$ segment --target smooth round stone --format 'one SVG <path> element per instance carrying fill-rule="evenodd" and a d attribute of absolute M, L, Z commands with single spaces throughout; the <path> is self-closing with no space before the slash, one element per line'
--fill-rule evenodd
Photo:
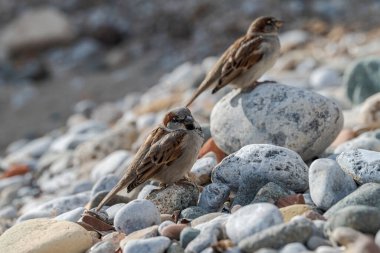
<path fill-rule="evenodd" d="M 169 247 L 166 252 L 167 253 L 184 253 L 184 249 L 182 248 L 178 242 L 173 242 Z"/>
<path fill-rule="evenodd" d="M 228 198 L 230 193 L 230 189 L 227 185 L 219 183 L 211 183 L 205 187 L 200 195 L 198 206 L 202 208 L 208 212 L 214 212 L 218 211 L 222 208 L 224 203 Z"/>
<path fill-rule="evenodd" d="M 176 210 L 181 210 L 187 208 L 187 207 L 196 205 L 198 198 L 199 193 L 197 187 L 190 183 L 186 183 L 182 184 L 176 183 L 178 184 L 173 184 L 163 189 L 151 192 L 145 199 L 152 201 L 157 207 L 160 213 L 172 213 Z"/>
<path fill-rule="evenodd" d="M 338 248 L 334 248 L 329 246 L 321 246 L 316 249 L 315 253 L 343 253 L 343 251 Z"/>
<path fill-rule="evenodd" d="M 274 204 L 275 203 L 280 199 L 287 196 L 295 194 L 294 193 L 294 192 L 283 188 L 275 183 L 271 182 L 269 182 L 260 189 L 256 195 L 252 203 L 257 203 L 266 202 Z"/>
<path fill-rule="evenodd" d="M 92 246 L 91 249 L 86 253 L 114 253 L 117 249 L 113 243 L 109 241 L 101 241 Z"/>
<path fill-rule="evenodd" d="M 37 218 L 44 218 L 42 217 L 50 218 L 55 217 L 59 215 L 67 212 L 77 208 L 85 206 L 90 200 L 88 191 L 83 193 L 81 193 L 64 197 L 59 197 L 38 206 L 27 212 L 18 218 L 18 222 L 30 219 Z"/>
<path fill-rule="evenodd" d="M 328 210 L 324 213 L 324 217 L 328 218 L 335 214 L 338 211 L 343 208 L 348 206 L 361 205 L 370 206 L 380 208 L 380 184 L 374 183 L 368 183 L 361 186 L 356 190 L 338 202 Z"/>
<path fill-rule="evenodd" d="M 259 233 L 254 234 L 246 238 L 239 242 L 238 247 L 244 252 L 254 252 L 261 248 L 268 248 L 279 249 L 287 244 L 296 242 L 305 243 L 309 239 L 313 232 L 312 223 L 306 220 L 297 220 L 288 223 L 276 225 L 268 228 L 264 230 Z"/>
<path fill-rule="evenodd" d="M 316 93 L 298 88 L 283 85 L 275 83 L 264 83 L 249 91 L 241 91 L 237 89 L 229 93 L 215 105 L 212 111 L 210 120 L 211 124 L 211 133 L 216 143 L 225 153 L 230 154 L 249 144 L 262 143 L 266 143 L 280 146 L 288 148 L 298 153 L 305 160 L 310 159 L 322 153 L 334 140 L 339 133 L 343 126 L 343 115 L 339 106 L 333 101 Z"/>
<path fill-rule="evenodd" d="M 281 224 L 283 220 L 281 213 L 277 207 L 271 204 L 267 203 L 259 203 L 245 206 L 241 208 L 230 216 L 226 224 L 226 232 L 228 236 L 232 241 L 236 243 L 247 237 L 248 237 L 265 229 L 274 225 Z"/>
<path fill-rule="evenodd" d="M 281 208 L 280 211 L 283 217 L 284 222 L 289 222 L 292 218 L 296 216 L 301 215 L 306 212 L 312 209 L 307 205 L 301 204 L 295 204 L 297 205 L 292 205 L 285 207 Z"/>
<path fill-rule="evenodd" d="M 162 229 L 161 234 L 163 236 L 165 236 L 171 239 L 179 240 L 180 238 L 180 234 L 184 228 L 188 227 L 188 225 L 186 224 L 172 224 L 167 226 Z"/>
<path fill-rule="evenodd" d="M 127 235 L 135 231 L 154 225 L 160 224 L 160 214 L 156 206 L 151 202 L 147 200 L 133 200 L 127 204 L 123 207 L 116 213 L 114 221 L 114 225 L 117 231 L 123 232 Z"/>
<path fill-rule="evenodd" d="M 320 67 L 312 72 L 310 76 L 309 82 L 311 86 L 315 89 L 329 88 L 332 87 L 336 86 L 340 86 L 342 82 L 342 78 L 341 78 L 339 73 L 337 70 L 327 67 Z"/>
<path fill-rule="evenodd" d="M 212 173 L 212 182 L 217 183 L 223 183 L 229 186 L 232 192 L 236 193 L 233 205 L 239 204 L 244 205 L 251 203 L 260 188 L 269 182 L 273 182 L 287 189 L 297 192 L 303 192 L 307 190 L 308 186 L 308 168 L 299 155 L 293 151 L 282 147 L 266 144 L 252 144 L 244 147 L 227 157 L 220 163 L 215 168 Z"/>
<path fill-rule="evenodd" d="M 124 246 L 123 251 L 125 253 L 164 253 L 169 246 L 171 242 L 169 238 L 162 236 L 152 238 L 135 240 L 130 241 Z"/>
<path fill-rule="evenodd" d="M 79 207 L 75 209 L 67 212 L 55 217 L 54 220 L 61 221 L 65 220 L 66 221 L 76 222 L 80 219 L 82 215 L 85 210 L 85 208 L 83 207 Z"/>
<path fill-rule="evenodd" d="M 298 242 L 293 242 L 295 243 L 290 243 L 288 244 L 280 250 L 280 253 L 301 253 L 307 251 L 307 249 L 303 244 Z"/>
<path fill-rule="evenodd" d="M 330 217 L 329 218 L 326 225 L 326 231 L 332 231 L 338 227 L 349 227 L 361 232 L 375 235 L 380 229 L 380 210 L 375 207 L 365 206 L 361 206 L 349 206 L 342 209 L 337 212 Z"/>
<path fill-rule="evenodd" d="M 161 236 L 162 234 L 162 230 L 166 227 L 173 224 L 177 224 L 175 223 L 174 222 L 170 220 L 167 220 L 162 222 L 161 223 L 158 228 L 158 232 Z"/>
<path fill-rule="evenodd" d="M 201 230 L 201 232 L 215 226 L 222 227 L 224 228 L 227 221 L 230 216 L 230 214 L 222 213 L 220 213 L 220 215 L 207 222 L 194 226 L 194 224 L 192 221 L 191 224 L 192 226 L 197 229 Z"/>
<path fill-rule="evenodd" d="M 187 227 L 183 229 L 180 234 L 180 241 L 181 247 L 185 249 L 189 243 L 193 240 L 200 234 L 200 230 L 189 227 Z"/>
<path fill-rule="evenodd" d="M 323 210 L 326 210 L 343 198 L 358 188 L 352 177 L 347 174 L 340 168 L 338 163 L 334 160 L 325 158 L 315 160 L 310 166 L 309 171 L 309 182 L 310 194 L 313 201 L 317 206 Z"/>
<path fill-rule="evenodd" d="M 203 185 L 209 182 L 210 182 L 211 172 L 213 168 L 217 165 L 217 162 L 215 156 L 207 156 L 201 158 L 197 160 L 191 169 L 190 172 L 194 178 L 197 185 Z"/>
<path fill-rule="evenodd" d="M 158 236 L 158 225 L 154 225 L 146 228 L 135 231 L 129 234 L 123 239 L 120 242 L 120 247 L 122 248 L 129 242 L 134 240 L 152 238 Z"/>
<path fill-rule="evenodd" d="M 131 200 L 128 197 L 120 195 L 117 194 L 109 200 L 106 206 L 102 207 L 102 209 L 106 209 L 107 205 L 109 207 L 113 206 L 117 204 L 122 204 L 127 203 Z M 95 194 L 95 196 L 90 200 L 89 205 L 89 207 L 90 209 L 98 206 L 99 204 L 109 192 L 110 191 L 102 191 Z"/>
<path fill-rule="evenodd" d="M 107 214 L 108 219 L 113 220 L 115 217 L 117 213 L 121 208 L 125 206 L 125 203 L 120 203 L 113 205 L 108 208 L 105 210 Z"/>
<path fill-rule="evenodd" d="M 6 206 L 0 209 L 0 219 L 13 219 L 18 217 L 17 213 L 17 209 L 13 206 Z"/>
<path fill-rule="evenodd" d="M 198 206 L 192 206 L 182 210 L 180 216 L 180 218 L 183 218 L 192 220 L 202 216 L 203 215 L 207 214 L 208 212 L 202 208 Z"/>
<path fill-rule="evenodd" d="M 195 227 L 202 224 L 207 223 L 220 216 L 223 216 L 223 214 L 219 212 L 215 212 L 213 213 L 208 213 L 197 218 L 191 221 L 191 226 L 194 227 Z"/>
<path fill-rule="evenodd" d="M 97 181 L 93 187 L 91 192 L 91 196 L 93 197 L 98 193 L 104 191 L 110 191 L 115 187 L 119 180 L 119 178 L 114 175 L 110 174 L 112 175 L 107 175 L 101 178 Z"/>
<path fill-rule="evenodd" d="M 93 239 L 90 233 L 81 226 L 75 223 L 66 221 L 57 221 L 49 219 L 35 219 L 27 221 L 15 225 L 2 234 L 0 238 L 0 252 L 17 252 L 24 253 L 22 252 L 47 253 L 51 252 L 60 253 L 64 253 L 68 252 L 75 253 L 82 253 L 91 247 L 93 243 Z"/>
<path fill-rule="evenodd" d="M 151 192 L 156 190 L 161 189 L 160 187 L 155 185 L 149 184 L 148 184 L 144 186 L 143 187 L 138 194 L 137 199 L 145 199 Z"/>
<path fill-rule="evenodd" d="M 102 178 L 107 175 L 112 174 L 113 174 L 118 171 L 119 167 L 122 166 L 125 161 L 131 158 L 131 153 L 127 151 L 123 150 L 118 150 L 113 152 L 103 159 L 98 163 L 96 165 L 92 170 L 91 173 L 91 178 L 94 182 Z"/>
<path fill-rule="evenodd" d="M 347 95 L 350 100 L 355 104 L 359 104 L 365 101 L 365 99 L 374 94 L 380 91 L 380 58 L 367 58 L 365 59 L 361 59 L 354 63 L 345 71 L 343 81 L 347 89 Z"/>
<path fill-rule="evenodd" d="M 380 152 L 371 151 L 362 149 L 355 149 L 345 152 L 341 153 L 336 159 L 341 167 L 347 174 L 351 175 L 358 184 L 370 183 L 371 182 L 380 183 Z"/>
<path fill-rule="evenodd" d="M 380 130 L 375 130 L 377 131 L 366 132 L 362 134 L 355 138 L 345 142 L 337 146 L 334 151 L 335 154 L 339 154 L 343 152 L 348 152 L 354 149 L 362 149 L 380 152 Z"/>

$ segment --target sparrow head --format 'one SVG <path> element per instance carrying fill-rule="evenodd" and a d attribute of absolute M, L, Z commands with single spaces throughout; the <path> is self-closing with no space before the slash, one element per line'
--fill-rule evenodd
<path fill-rule="evenodd" d="M 172 110 L 166 114 L 163 120 L 163 124 L 168 128 L 174 130 L 178 129 L 193 130 L 196 128 L 199 128 L 199 124 L 195 121 L 189 109 L 184 107 L 180 107 L 182 108 L 176 108 Z"/>
<path fill-rule="evenodd" d="M 273 17 L 263 16 L 265 17 L 260 17 L 253 21 L 249 28 L 247 32 L 247 34 L 256 33 L 277 33 L 279 29 L 283 24 L 283 21 L 277 19 Z"/>

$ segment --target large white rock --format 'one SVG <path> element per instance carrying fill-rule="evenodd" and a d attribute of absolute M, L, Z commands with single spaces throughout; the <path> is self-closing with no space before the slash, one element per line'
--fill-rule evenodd
<path fill-rule="evenodd" d="M 0 252 L 10 252 L 27 253 L 31 252 L 36 253 L 64 253 L 68 252 L 73 253 L 79 253 L 84 252 L 91 247 L 93 243 L 93 239 L 90 233 L 82 227 L 74 222 L 64 221 L 57 221 L 50 219 L 35 219 L 23 222 L 14 226 L 1 235 L 0 240 Z"/>
<path fill-rule="evenodd" d="M 306 160 L 316 156 L 323 152 L 332 142 L 340 131 L 343 125 L 343 116 L 340 108 L 334 101 L 313 92 L 298 88 L 275 83 L 264 83 L 252 90 L 244 91 L 237 89 L 230 92 L 217 103 L 213 109 L 211 116 L 211 133 L 216 143 L 222 150 L 228 154 L 232 153 L 249 144 L 256 144 L 263 143 L 272 144 L 288 148 L 300 154 L 303 159 Z"/>

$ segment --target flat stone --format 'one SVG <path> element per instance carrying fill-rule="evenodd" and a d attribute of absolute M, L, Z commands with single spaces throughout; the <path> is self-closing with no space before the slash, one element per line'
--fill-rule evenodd
<path fill-rule="evenodd" d="M 342 153 L 337 157 L 337 161 L 341 167 L 347 174 L 351 175 L 358 184 L 370 183 L 371 182 L 380 183 L 380 152 L 371 151 L 362 149 L 356 149 L 348 151 Z"/>
<path fill-rule="evenodd" d="M 361 205 L 371 206 L 373 207 L 380 208 L 380 184 L 374 183 L 368 183 L 361 186 L 356 190 L 338 202 L 328 210 L 324 213 L 324 217 L 328 218 L 335 214 L 338 211 L 343 208 L 348 206 Z"/>
<path fill-rule="evenodd" d="M 48 253 L 52 252 L 59 253 L 64 253 L 68 252 L 75 253 L 82 253 L 91 247 L 93 243 L 93 239 L 90 233 L 78 224 L 66 221 L 57 221 L 49 219 L 33 219 L 17 224 L 0 236 L 0 252 L 10 252 L 27 253 L 31 252 L 40 253 Z"/>
<path fill-rule="evenodd" d="M 310 166 L 309 171 L 309 180 L 310 194 L 313 201 L 317 206 L 323 210 L 326 210 L 343 198 L 358 188 L 352 177 L 347 174 L 342 170 L 337 162 L 331 159 L 324 158 L 315 160 Z"/>
<path fill-rule="evenodd" d="M 244 147 L 227 157 L 220 163 L 216 166 L 212 173 L 212 182 L 225 184 L 229 186 L 232 192 L 237 193 L 232 205 L 238 204 L 243 205 L 250 204 L 260 189 L 269 182 L 273 182 L 287 189 L 297 192 L 303 192 L 307 190 L 308 186 L 308 168 L 299 155 L 293 151 L 282 147 L 266 144 L 252 144 Z"/>
<path fill-rule="evenodd" d="M 245 146 L 251 144 L 266 143 L 280 146 L 291 149 L 299 154 L 305 160 L 315 157 L 322 153 L 334 140 L 342 128 L 343 124 L 343 115 L 340 108 L 334 101 L 313 92 L 298 88 L 275 83 L 264 83 L 252 90 L 242 91 L 239 89 L 233 90 L 220 100 L 213 108 L 210 119 L 210 124 L 212 136 L 218 147 L 228 154 L 235 152 Z"/>
<path fill-rule="evenodd" d="M 293 205 L 285 207 L 280 209 L 280 211 L 283 217 L 284 221 L 285 222 L 289 222 L 293 217 L 304 214 L 307 211 L 311 210 L 309 206 L 308 205 L 296 204 L 298 205 Z"/>
<path fill-rule="evenodd" d="M 232 214 L 228 219 L 226 225 L 226 232 L 228 236 L 232 241 L 236 243 L 254 234 L 262 231 L 269 227 L 282 223 L 283 219 L 281 214 L 278 208 L 272 204 L 266 203 L 259 203 L 245 206 L 241 208 L 237 211 Z"/>
<path fill-rule="evenodd" d="M 335 228 L 340 227 L 349 227 L 354 229 L 363 233 L 375 235 L 380 229 L 380 212 L 379 208 L 360 205 L 362 206 L 349 206 L 342 209 L 338 211 L 329 218 L 326 225 L 325 230 L 332 232 Z"/>
<path fill-rule="evenodd" d="M 219 183 L 212 183 L 210 184 L 209 184 L 205 187 L 200 195 L 198 206 L 202 208 L 208 212 L 213 212 L 220 211 L 220 210 L 223 206 L 224 202 L 228 199 L 230 193 L 230 189 L 227 185 Z"/>
<path fill-rule="evenodd" d="M 312 224 L 306 220 L 297 220 L 288 223 L 276 225 L 268 228 L 264 230 L 259 233 L 254 234 L 240 241 L 238 245 L 240 249 L 244 252 L 254 252 L 261 248 L 268 248 L 279 249 L 287 244 L 295 242 L 305 243 L 309 239 L 313 232 Z"/>

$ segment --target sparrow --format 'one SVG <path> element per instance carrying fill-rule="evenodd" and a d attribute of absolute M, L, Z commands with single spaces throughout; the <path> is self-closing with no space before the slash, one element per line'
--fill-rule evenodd
<path fill-rule="evenodd" d="M 115 194 L 126 187 L 129 192 L 141 184 L 150 179 L 158 181 L 162 184 L 168 185 L 180 181 L 189 172 L 196 160 L 203 141 L 203 134 L 200 126 L 194 119 L 188 108 L 176 108 L 167 113 L 164 117 L 162 123 L 153 129 L 137 152 L 133 160 L 127 169 L 125 174 L 116 185 L 104 198 L 97 207 L 95 211 L 99 211 Z"/>
<path fill-rule="evenodd" d="M 186 105 L 186 107 L 190 106 L 193 101 L 204 91 L 213 85 L 212 95 L 225 86 L 230 83 L 237 88 L 241 88 L 254 87 L 258 84 L 257 80 L 268 70 L 274 65 L 280 54 L 280 42 L 278 36 L 278 31 L 284 22 L 272 17 L 264 17 L 258 18 L 252 22 L 245 35 L 235 41 L 223 54 L 214 65 Z"/>

